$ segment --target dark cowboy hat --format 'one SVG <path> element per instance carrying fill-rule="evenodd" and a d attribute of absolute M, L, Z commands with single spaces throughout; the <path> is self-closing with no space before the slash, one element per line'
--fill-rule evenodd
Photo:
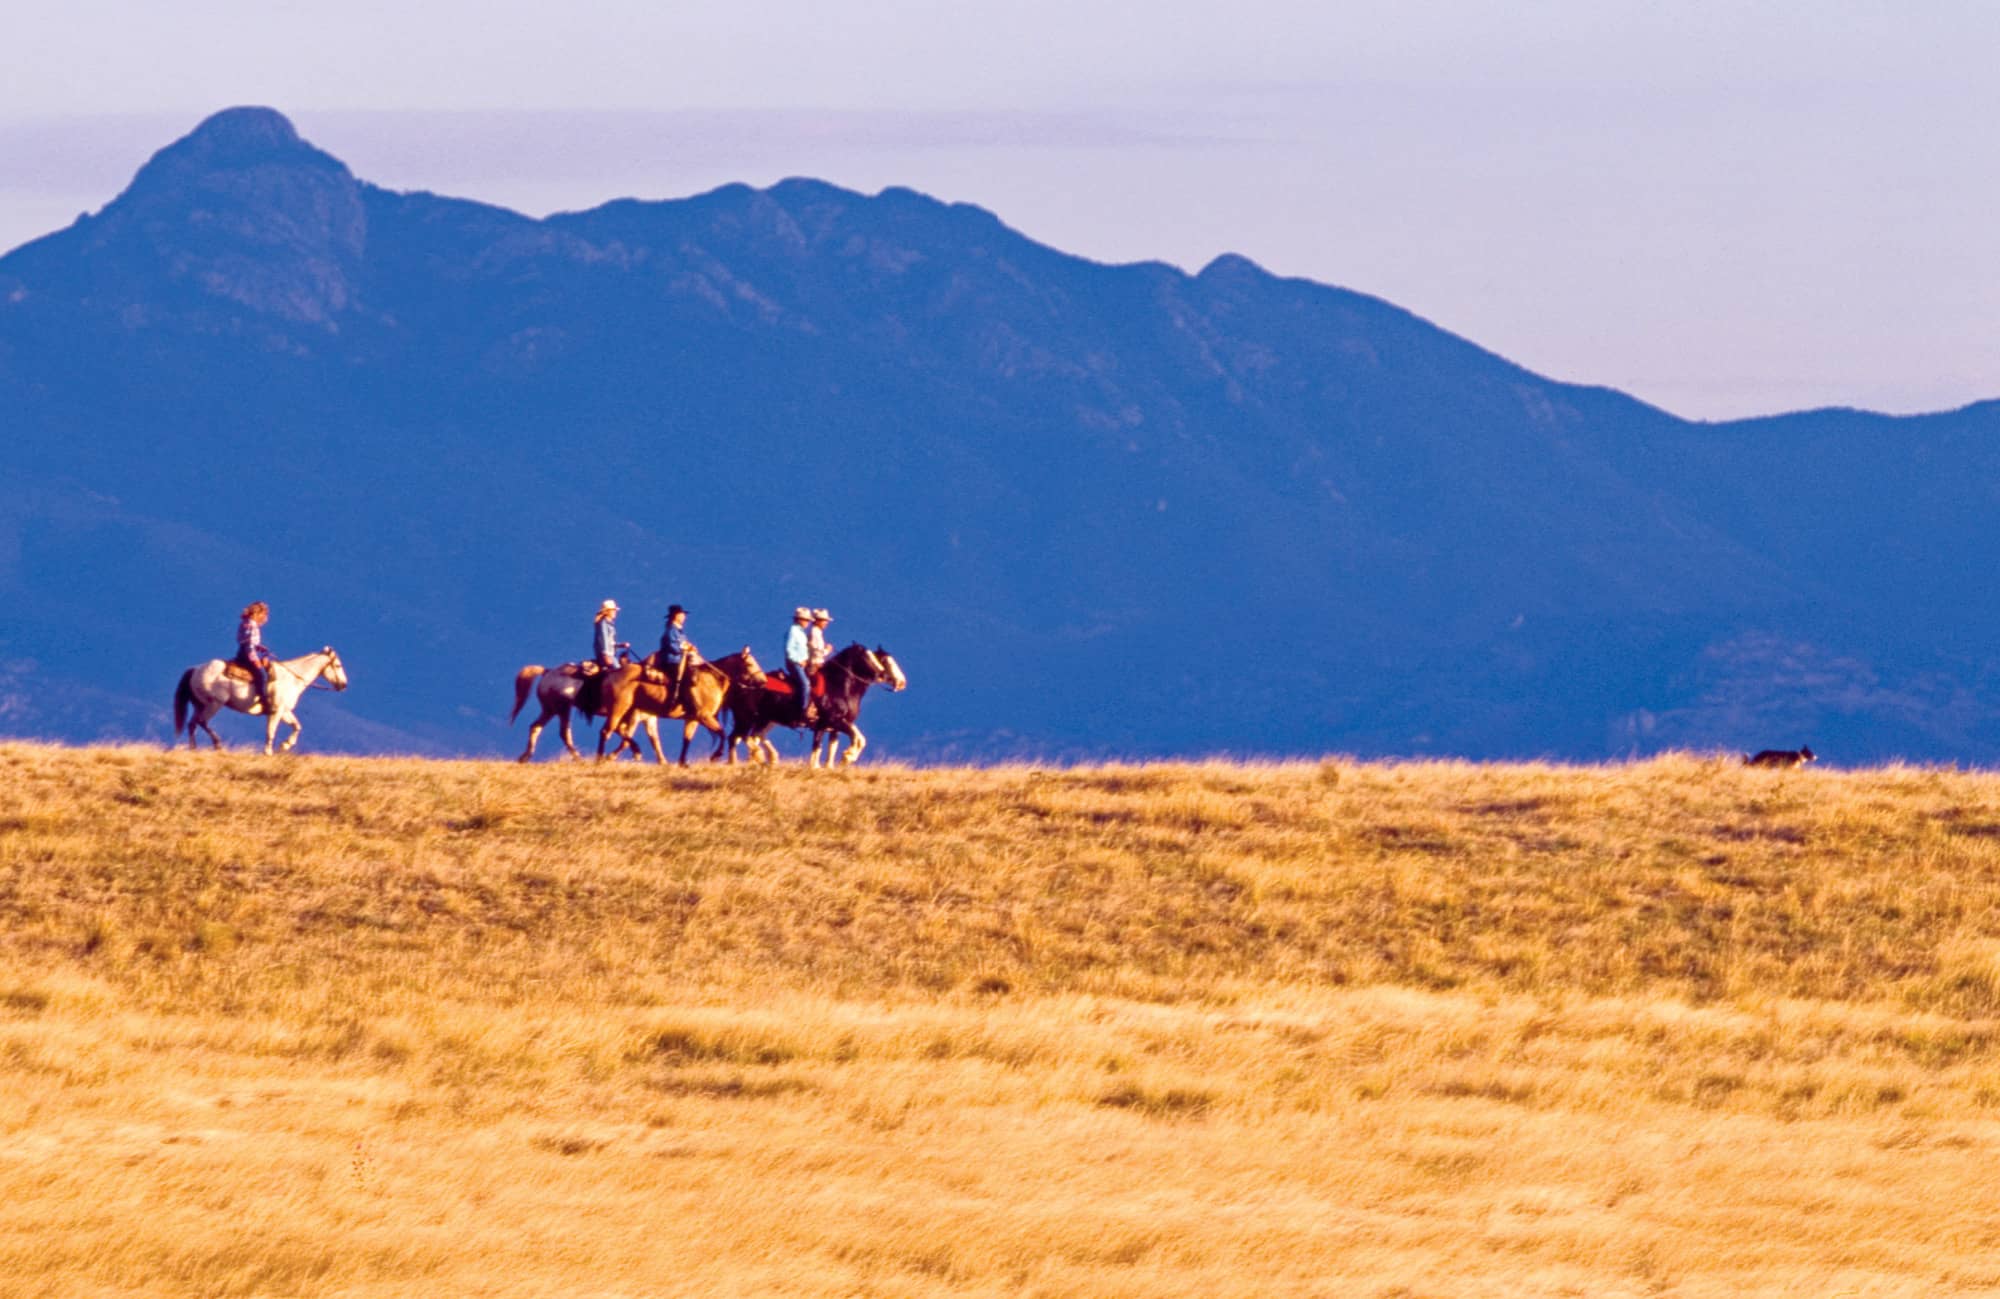
<path fill-rule="evenodd" d="M 666 616 L 670 619 L 675 616 L 687 612 L 680 604 L 671 604 L 668 609 Z"/>

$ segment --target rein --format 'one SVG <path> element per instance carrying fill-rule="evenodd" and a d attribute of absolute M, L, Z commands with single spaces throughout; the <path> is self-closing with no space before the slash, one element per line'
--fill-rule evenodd
<path fill-rule="evenodd" d="M 831 668 L 838 668 L 849 678 L 865 684 L 874 684 L 879 683 L 879 678 L 872 676 L 863 676 L 853 669 L 840 662 L 837 657 L 827 659 L 822 665 L 821 671 Z"/>
<path fill-rule="evenodd" d="M 309 679 L 304 673 L 291 667 L 287 662 L 273 658 L 270 662 L 272 667 L 284 670 L 287 674 L 305 681 L 304 689 L 334 692 L 338 688 L 323 680 L 321 675 L 330 664 L 325 665 Z"/>

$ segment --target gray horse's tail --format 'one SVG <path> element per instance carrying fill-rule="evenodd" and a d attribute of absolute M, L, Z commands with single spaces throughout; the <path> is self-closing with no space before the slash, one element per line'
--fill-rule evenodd
<path fill-rule="evenodd" d="M 509 718 L 510 724 L 517 718 L 531 692 L 537 678 L 544 674 L 545 669 L 537 664 L 524 667 L 518 674 L 515 683 L 515 703 Z"/>
<path fill-rule="evenodd" d="M 174 694 L 174 734 L 177 739 L 188 724 L 189 714 L 193 704 L 193 696 L 191 686 L 194 669 L 190 668 L 184 672 L 177 685 Z"/>

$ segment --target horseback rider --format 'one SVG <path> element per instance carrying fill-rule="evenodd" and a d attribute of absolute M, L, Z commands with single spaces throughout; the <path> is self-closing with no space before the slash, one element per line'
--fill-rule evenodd
<path fill-rule="evenodd" d="M 808 666 L 811 673 L 817 676 L 828 657 L 829 649 L 825 631 L 831 620 L 830 612 L 825 607 L 812 610 L 812 624 L 808 632 Z"/>
<path fill-rule="evenodd" d="M 810 725 L 817 719 L 810 688 L 811 657 L 809 629 L 812 621 L 812 610 L 805 607 L 795 609 L 793 624 L 788 630 L 784 652 L 784 672 L 800 703 L 801 724 Z"/>
<path fill-rule="evenodd" d="M 678 697 L 687 669 L 693 664 L 701 661 L 698 651 L 685 632 L 686 610 L 677 603 L 669 607 L 656 661 L 669 677 L 669 702 Z"/>
<path fill-rule="evenodd" d="M 614 600 L 606 599 L 601 605 L 595 616 L 593 651 L 591 666 L 597 671 L 610 671 L 620 666 L 620 651 L 630 650 L 629 642 L 619 642 L 616 637 L 615 619 L 620 609 Z"/>
<path fill-rule="evenodd" d="M 261 628 L 268 621 L 269 607 L 259 599 L 242 610 L 237 631 L 238 650 L 233 662 L 247 670 L 251 676 L 253 690 L 267 711 L 275 711 L 276 703 L 271 687 L 270 665 L 275 659 L 261 643 Z"/>

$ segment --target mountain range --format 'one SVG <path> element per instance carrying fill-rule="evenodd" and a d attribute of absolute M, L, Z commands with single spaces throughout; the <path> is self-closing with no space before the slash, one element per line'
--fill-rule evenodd
<path fill-rule="evenodd" d="M 279 652 L 335 645 L 356 684 L 306 704 L 307 749 L 486 754 L 517 752 L 524 724 L 507 723 L 515 668 L 584 656 L 597 602 L 619 600 L 622 635 L 650 649 L 669 601 L 688 605 L 693 639 L 712 655 L 748 644 L 774 662 L 794 604 L 831 606 L 834 638 L 890 647 L 912 680 L 905 695 L 871 697 L 862 720 L 881 756 L 922 761 L 1221 753 L 1615 757 L 1667 748 L 1814 747 L 1832 761 L 2000 761 L 2000 604 L 1987 595 L 2000 483 L 2000 401 L 1915 418 L 1832 409 L 1729 423 L 1690 423 L 1618 392 L 1541 377 L 1380 299 L 1220 257 L 1193 275 L 1163 264 L 1102 265 L 1035 243 L 983 210 L 895 188 L 870 196 L 808 179 L 533 218 L 478 202 L 371 186 L 267 108 L 222 111 L 155 155 L 105 208 L 0 258 L 0 733 L 74 739 L 166 739 L 169 692 L 182 667 L 230 651 L 237 609 L 266 598 Z"/>

